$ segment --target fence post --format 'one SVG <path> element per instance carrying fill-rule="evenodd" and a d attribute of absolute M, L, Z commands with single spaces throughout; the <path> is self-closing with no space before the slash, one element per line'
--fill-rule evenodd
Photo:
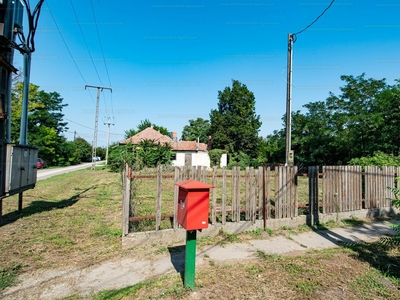
<path fill-rule="evenodd" d="M 180 176 L 180 169 L 179 167 L 175 167 L 174 183 L 174 209 L 173 224 L 173 228 L 176 229 L 178 228 L 177 215 L 178 205 L 179 187 L 175 185 L 179 180 Z"/>
<path fill-rule="evenodd" d="M 258 208 L 257 212 L 258 216 L 258 218 L 260 221 L 263 217 L 262 211 L 264 210 L 263 207 L 263 189 L 264 183 L 263 179 L 264 173 L 264 169 L 263 167 L 259 167 L 258 169 L 257 178 L 258 186 L 257 184 L 258 192 Z"/>
<path fill-rule="evenodd" d="M 131 199 L 130 180 L 131 180 L 128 176 L 128 171 L 129 167 L 127 163 L 123 172 L 123 187 L 122 208 L 122 235 L 125 236 L 129 233 L 129 210 Z"/>
<path fill-rule="evenodd" d="M 217 191 L 216 180 L 217 167 L 215 166 L 213 167 L 212 180 L 212 185 L 216 188 L 212 189 L 212 224 L 215 225 L 216 223 L 216 202 L 217 194 L 216 196 Z"/>
<path fill-rule="evenodd" d="M 240 222 L 241 220 L 241 202 L 240 183 L 240 178 L 241 172 L 240 167 L 237 167 L 236 170 L 236 201 L 237 207 L 236 212 L 237 216 L 236 218 L 236 222 Z"/>
<path fill-rule="evenodd" d="M 246 167 L 245 172 L 245 219 L 247 222 L 250 218 L 250 167 Z"/>
<path fill-rule="evenodd" d="M 319 220 L 318 217 L 319 210 L 318 205 L 318 189 L 319 167 L 317 166 L 309 166 L 308 169 L 309 192 L 309 202 L 310 226 L 317 224 Z"/>
<path fill-rule="evenodd" d="M 256 180 L 255 176 L 254 167 L 251 167 L 250 170 L 250 220 L 254 225 L 256 217 L 255 215 L 256 211 L 256 184 L 255 180 Z"/>
<path fill-rule="evenodd" d="M 236 167 L 235 165 L 232 169 L 231 178 L 232 176 L 231 185 L 231 199 L 232 197 L 231 205 L 231 209 L 232 221 L 235 222 L 237 221 L 237 216 L 236 211 L 237 207 L 236 200 L 236 187 L 235 183 L 236 173 Z"/>
<path fill-rule="evenodd" d="M 156 208 L 156 231 L 160 230 L 161 220 L 161 208 L 162 188 L 162 167 L 160 164 L 157 169 L 157 189 Z"/>
<path fill-rule="evenodd" d="M 225 225 L 226 223 L 226 187 L 226 180 L 227 182 L 226 175 L 226 167 L 223 167 L 223 172 L 222 185 L 222 224 Z"/>

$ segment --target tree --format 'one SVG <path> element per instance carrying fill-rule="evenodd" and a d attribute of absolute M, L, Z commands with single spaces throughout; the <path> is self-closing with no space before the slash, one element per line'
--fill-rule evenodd
<path fill-rule="evenodd" d="M 189 125 L 184 126 L 182 133 L 182 140 L 187 141 L 193 141 L 198 139 L 202 143 L 207 143 L 208 141 L 208 135 L 210 127 L 210 122 L 201 118 L 198 118 L 194 120 L 193 119 L 189 120 Z"/>
<path fill-rule="evenodd" d="M 39 156 L 53 165 L 68 164 L 68 158 L 64 148 L 67 142 L 62 133 L 67 130 L 67 122 L 63 121 L 63 116 L 62 109 L 68 105 L 62 103 L 63 100 L 58 92 L 52 92 L 48 93 L 42 90 L 36 84 L 30 84 L 29 88 L 28 119 L 28 144 L 39 147 Z M 23 82 L 18 82 L 13 86 L 12 97 L 11 130 L 11 138 L 13 143 L 19 143 L 20 124 L 22 109 L 22 100 Z"/>
<path fill-rule="evenodd" d="M 172 158 L 173 152 L 171 146 L 167 143 L 160 145 L 153 140 L 142 140 L 139 144 L 135 145 L 129 144 L 122 146 L 111 147 L 109 155 L 109 161 L 108 163 L 112 171 L 119 171 L 123 170 L 125 163 L 132 165 L 137 169 L 141 169 L 145 167 L 155 167 L 159 165 L 163 165 L 170 164 Z"/>
<path fill-rule="evenodd" d="M 303 106 L 306 110 L 305 114 L 298 111 L 292 113 L 292 148 L 295 152 L 295 164 L 318 165 L 324 164 L 331 165 L 352 163 L 356 162 L 355 158 L 365 158 L 361 161 L 368 161 L 368 157 L 373 157 L 377 153 L 389 155 L 399 155 L 400 151 L 400 85 L 398 80 L 394 86 L 387 85 L 384 79 L 377 80 L 365 77 L 364 73 L 358 77 L 350 76 L 340 76 L 345 83 L 340 89 L 342 94 L 338 95 L 330 93 L 328 98 L 324 101 L 309 103 Z M 285 140 L 285 133 L 283 128 L 267 138 L 267 150 L 270 154 L 268 159 L 277 157 L 282 153 Z"/>
<path fill-rule="evenodd" d="M 212 137 L 212 142 L 213 148 L 224 149 L 232 153 L 241 151 L 246 154 L 251 158 L 256 158 L 258 154 L 259 141 L 258 134 L 261 124 L 260 117 L 255 112 L 255 98 L 253 93 L 243 84 L 236 80 L 232 80 L 232 88 L 228 87 L 223 90 L 218 92 L 218 100 L 219 98 L 218 108 L 211 111 L 210 116 L 210 134 Z"/>

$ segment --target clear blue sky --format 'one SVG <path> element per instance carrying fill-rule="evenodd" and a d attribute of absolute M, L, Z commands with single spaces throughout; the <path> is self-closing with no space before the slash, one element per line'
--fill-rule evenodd
<path fill-rule="evenodd" d="M 210 111 L 217 108 L 219 90 L 231 85 L 231 80 L 236 79 L 247 85 L 256 97 L 256 113 L 260 115 L 262 123 L 260 135 L 264 137 L 283 126 L 281 119 L 285 112 L 286 96 L 287 35 L 305 28 L 327 7 L 330 1 L 262 1 L 256 2 L 234 1 L 137 1 L 73 0 L 69 1 L 45 0 L 40 17 L 35 41 L 36 49 L 32 57 L 31 82 L 48 92 L 57 91 L 68 105 L 63 111 L 69 127 L 66 137 L 72 141 L 74 133 L 91 143 L 94 137 L 96 89 L 85 90 L 85 85 L 113 87 L 112 95 L 107 89 L 101 93 L 100 102 L 98 145 L 105 146 L 107 127 L 104 123 L 111 117 L 111 142 L 123 140 L 124 131 L 135 127 L 144 119 L 178 133 L 178 138 L 189 119 L 203 118 L 208 120 Z M 377 79 L 386 78 L 389 84 L 393 84 L 395 78 L 400 78 L 400 3 L 394 0 L 347 1 L 338 1 L 308 30 L 298 35 L 294 45 L 293 68 L 293 110 L 301 109 L 305 103 L 325 100 L 331 92 L 340 95 L 341 75 L 361 75 L 364 71 L 367 76 Z M 16 52 L 14 66 L 22 69 L 22 57 Z"/>

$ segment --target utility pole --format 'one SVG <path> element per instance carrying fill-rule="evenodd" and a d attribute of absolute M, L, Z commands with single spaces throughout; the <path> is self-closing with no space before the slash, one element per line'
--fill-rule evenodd
<path fill-rule="evenodd" d="M 95 170 L 96 153 L 97 141 L 98 121 L 99 105 L 100 96 L 100 92 L 106 89 L 110 90 L 112 93 L 112 88 L 110 88 L 98 86 L 85 85 L 85 89 L 88 88 L 96 88 L 97 90 L 96 110 L 95 119 L 94 138 L 93 142 L 92 151 L 92 170 Z"/>
<path fill-rule="evenodd" d="M 115 125 L 111 123 L 110 118 L 109 116 L 108 118 L 108 122 L 106 123 L 104 123 L 104 125 L 108 125 L 108 133 L 107 140 L 106 155 L 106 166 L 108 163 L 108 150 L 109 146 L 110 130 L 110 125 Z"/>
<path fill-rule="evenodd" d="M 293 159 L 293 153 L 291 149 L 291 125 L 292 121 L 291 117 L 292 87 L 292 62 L 293 34 L 288 33 L 288 46 L 287 69 L 287 82 L 286 117 L 286 166 L 292 166 L 294 162 Z"/>

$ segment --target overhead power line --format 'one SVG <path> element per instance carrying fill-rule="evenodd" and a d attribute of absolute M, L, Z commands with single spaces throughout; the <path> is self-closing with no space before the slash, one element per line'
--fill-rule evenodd
<path fill-rule="evenodd" d="M 96 17 L 94 10 L 93 4 L 92 0 L 90 2 L 95 25 L 99 42 L 102 55 L 104 63 L 107 76 L 109 85 L 111 87 L 112 85 L 109 73 L 108 68 L 106 61 L 100 36 L 99 32 L 98 25 Z M 111 109 L 112 117 L 114 117 L 113 108 L 113 96 L 111 92 Z M 107 108 L 106 106 L 106 110 L 107 112 Z M 108 115 L 107 116 L 108 118 Z"/>
<path fill-rule="evenodd" d="M 77 22 L 79 28 L 83 39 L 87 50 L 92 63 L 99 80 L 102 86 L 103 84 L 95 64 L 88 45 L 85 37 L 81 26 L 77 15 L 73 4 L 72 1 L 73 0 L 70 0 L 71 5 Z"/>
<path fill-rule="evenodd" d="M 86 83 L 86 81 L 75 60 L 63 36 L 59 27 L 51 10 L 50 7 L 46 1 L 46 4 L 50 13 L 51 16 L 56 26 L 62 40 L 71 58 L 72 59 L 75 66 L 83 81 Z"/>
<path fill-rule="evenodd" d="M 305 31 L 318 21 L 319 18 L 323 16 L 328 9 L 332 6 L 335 0 L 332 0 L 328 6 L 325 9 L 316 19 L 303 29 L 298 32 L 293 34 L 293 42 L 296 42 L 297 38 L 296 36 L 300 34 Z"/>

